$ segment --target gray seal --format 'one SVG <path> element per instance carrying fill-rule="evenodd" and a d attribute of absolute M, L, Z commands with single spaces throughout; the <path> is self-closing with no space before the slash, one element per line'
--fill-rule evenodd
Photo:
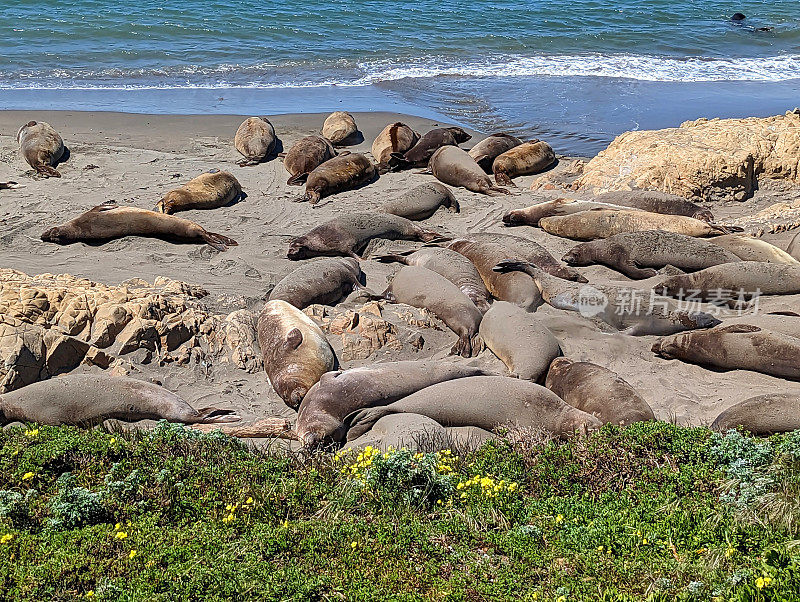
<path fill-rule="evenodd" d="M 438 182 L 428 182 L 405 192 L 396 199 L 385 204 L 381 207 L 381 211 L 416 221 L 424 220 L 432 216 L 440 207 L 444 207 L 453 213 L 459 213 L 460 205 L 448 187 Z"/>
<path fill-rule="evenodd" d="M 342 258 L 325 258 L 303 264 L 295 269 L 278 282 L 270 293 L 269 300 L 279 299 L 287 302 L 301 310 L 315 303 L 333 305 L 349 294 L 357 287 L 362 287 L 364 276 L 360 268 L 358 260 L 348 257 Z"/>
<path fill-rule="evenodd" d="M 312 135 L 300 139 L 289 149 L 284 158 L 284 167 L 290 173 L 290 177 L 287 181 L 287 185 L 300 185 L 306 181 L 310 173 L 325 162 L 337 156 L 337 152 L 329 140 L 322 136 Z"/>
<path fill-rule="evenodd" d="M 800 429 L 800 393 L 774 393 L 754 397 L 740 402 L 721 412 L 713 422 L 711 428 L 718 431 L 724 431 L 741 428 L 755 435 L 768 435 L 794 431 Z"/>
<path fill-rule="evenodd" d="M 721 294 L 726 294 L 734 301 L 740 298 L 744 300 L 761 295 L 792 294 L 800 293 L 800 265 L 794 265 L 779 263 L 741 261 L 736 263 L 724 264 L 710 267 L 691 274 L 684 274 L 667 277 L 653 286 L 653 290 L 664 295 L 679 297 L 688 297 L 691 291 L 694 298 L 717 301 L 723 301 Z"/>
<path fill-rule="evenodd" d="M 267 160 L 276 148 L 277 138 L 273 125 L 266 117 L 249 117 L 240 125 L 235 134 L 234 143 L 236 149 L 244 158 L 237 162 L 238 166 L 251 166 Z"/>
<path fill-rule="evenodd" d="M 498 156 L 511 149 L 522 144 L 521 140 L 507 133 L 494 133 L 479 142 L 469 150 L 469 154 L 486 173 L 492 173 L 492 165 L 494 161 Z"/>
<path fill-rule="evenodd" d="M 596 195 L 593 200 L 662 214 L 690 217 L 711 223 L 715 222 L 714 217 L 710 210 L 679 196 L 659 191 L 645 190 L 633 190 L 629 191 L 614 191 Z"/>
<path fill-rule="evenodd" d="M 709 241 L 734 254 L 743 261 L 765 262 L 798 265 L 800 262 L 788 253 L 764 240 L 743 234 L 732 234 L 715 237 Z"/>
<path fill-rule="evenodd" d="M 45 122 L 30 121 L 19 129 L 16 138 L 19 145 L 21 155 L 25 160 L 36 172 L 49 177 L 61 177 L 61 173 L 54 168 L 64 156 L 65 150 L 63 140 L 56 130 L 49 124 Z"/>
<path fill-rule="evenodd" d="M 437 179 L 446 184 L 453 186 L 462 187 L 473 192 L 494 196 L 501 194 L 510 194 L 508 190 L 493 185 L 490 179 L 470 155 L 462 149 L 456 146 L 444 146 L 435 151 L 429 160 L 429 169 Z"/>
<path fill-rule="evenodd" d="M 430 159 L 436 150 L 444 146 L 456 146 L 471 139 L 471 135 L 459 127 L 449 127 L 445 128 L 435 128 L 423 135 L 413 147 L 404 153 L 391 153 L 388 166 L 394 171 L 416 167 L 427 167 Z"/>

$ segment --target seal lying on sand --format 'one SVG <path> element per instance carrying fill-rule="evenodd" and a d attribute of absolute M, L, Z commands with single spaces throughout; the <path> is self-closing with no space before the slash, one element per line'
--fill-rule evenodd
<path fill-rule="evenodd" d="M 311 448 L 333 441 L 342 441 L 346 434 L 344 419 L 348 414 L 360 409 L 389 404 L 431 385 L 455 379 L 486 374 L 482 369 L 441 361 L 402 361 L 378 364 L 341 371 L 327 372 L 309 391 L 299 409 L 296 428 L 300 441 Z"/>
<path fill-rule="evenodd" d="M 464 150 L 456 146 L 444 146 L 436 151 L 431 157 L 429 163 L 429 169 L 437 179 L 449 185 L 463 187 L 471 191 L 492 196 L 499 194 L 510 194 L 508 190 L 494 186 L 489 178 L 471 156 Z"/>
<path fill-rule="evenodd" d="M 492 165 L 495 159 L 500 155 L 513 148 L 522 144 L 523 141 L 507 133 L 495 133 L 482 140 L 470 149 L 469 154 L 486 173 L 492 173 Z"/>
<path fill-rule="evenodd" d="M 334 352 L 322 331 L 307 315 L 292 305 L 282 300 L 271 300 L 266 303 L 258 319 L 257 325 L 258 343 L 263 355 L 264 366 L 273 388 L 288 406 L 296 409 L 312 386 L 317 383 L 323 374 L 336 368 L 336 358 Z"/>
<path fill-rule="evenodd" d="M 323 123 L 322 131 L 322 135 L 326 138 L 333 144 L 337 146 L 346 144 L 351 137 L 354 138 L 359 130 L 352 115 L 343 111 L 337 111 L 330 114 Z"/>
<path fill-rule="evenodd" d="M 299 200 L 315 204 L 322 198 L 372 182 L 377 176 L 377 172 L 373 164 L 365 155 L 358 153 L 343 153 L 322 163 L 308 174 L 306 182 L 306 193 Z"/>
<path fill-rule="evenodd" d="M 191 424 L 200 423 L 219 423 L 234 422 L 241 419 L 232 410 L 205 408 L 196 410 L 180 397 L 164 388 L 151 383 L 131 378 L 86 374 L 69 374 L 31 384 L 15 391 L 0 395 L 0 420 L 4 425 L 14 421 L 33 422 L 49 425 L 89 425 L 112 419 L 132 422 L 149 419 Z"/>
<path fill-rule="evenodd" d="M 173 216 L 134 207 L 121 207 L 112 201 L 95 207 L 65 224 L 48 229 L 40 236 L 43 241 L 67 244 L 82 241 L 102 241 L 127 236 L 138 236 L 181 240 L 208 244 L 217 250 L 224 251 L 230 246 L 239 245 L 236 241 L 220 234 L 209 232 L 194 222 Z"/>
<path fill-rule="evenodd" d="M 346 418 L 348 440 L 354 439 L 370 429 L 377 420 L 386 415 L 398 413 L 412 413 L 426 416 L 447 427 L 462 426 L 475 426 L 490 431 L 500 427 L 512 426 L 535 429 L 541 428 L 560 436 L 597 429 L 602 425 L 595 417 L 569 405 L 545 388 L 529 381 L 514 378 L 490 376 L 475 376 L 441 383 L 428 387 L 389 405 L 356 411 Z"/>
<path fill-rule="evenodd" d="M 300 185 L 306 181 L 310 172 L 337 155 L 336 151 L 330 141 L 322 136 L 313 135 L 302 138 L 291 147 L 284 158 L 284 166 L 291 175 L 287 182 L 288 185 Z"/>
<path fill-rule="evenodd" d="M 332 256 L 341 255 L 354 257 L 360 259 L 358 255 L 374 237 L 392 240 L 418 240 L 426 242 L 444 238 L 435 231 L 423 229 L 413 221 L 389 214 L 353 213 L 336 218 L 316 227 L 304 235 L 293 239 L 289 246 L 287 257 L 293 260 L 304 259 L 317 256 Z"/>
<path fill-rule="evenodd" d="M 400 122 L 396 122 L 385 127 L 376 138 L 371 147 L 371 153 L 374 159 L 378 164 L 378 172 L 382 174 L 389 170 L 389 161 L 393 153 L 403 154 L 412 148 L 420 140 L 420 135 L 409 126 Z"/>
<path fill-rule="evenodd" d="M 773 245 L 761 239 L 742 234 L 720 236 L 709 240 L 714 243 L 745 261 L 778 263 L 798 265 L 800 262 L 788 253 Z"/>
<path fill-rule="evenodd" d="M 184 185 L 166 193 L 156 206 L 155 210 L 163 213 L 170 214 L 180 211 L 196 209 L 212 209 L 222 207 L 238 199 L 242 196 L 241 186 L 237 179 L 230 173 L 226 171 L 213 171 L 201 174 Z"/>
<path fill-rule="evenodd" d="M 361 287 L 364 276 L 360 268 L 358 260 L 348 257 L 346 258 L 327 258 L 303 264 L 294 270 L 278 282 L 270 293 L 269 300 L 283 300 L 301 310 L 315 303 L 332 305 L 348 295 L 357 287 Z"/>
<path fill-rule="evenodd" d="M 787 248 L 787 253 L 795 259 L 800 261 L 800 232 L 793 237 L 793 238 Z"/>
<path fill-rule="evenodd" d="M 235 134 L 234 143 L 236 150 L 245 157 L 236 163 L 240 166 L 251 166 L 266 160 L 275 150 L 277 139 L 274 128 L 270 121 L 264 117 L 249 117 L 240 125 Z"/>
<path fill-rule="evenodd" d="M 477 450 L 487 442 L 496 438 L 491 432 L 475 427 L 444 427 L 428 417 L 415 414 L 403 413 L 385 416 L 377 421 L 366 434 L 346 443 L 342 449 L 363 449 L 368 446 L 384 451 L 406 448 L 412 451 L 426 452 L 456 449 L 470 451 Z"/>
<path fill-rule="evenodd" d="M 728 325 L 707 330 L 680 334 L 658 340 L 652 347 L 652 351 L 658 355 L 667 359 L 674 359 L 697 364 L 732 370 L 738 369 L 749 370 L 791 379 L 800 379 L 800 339 L 781 333 L 762 329 L 756 326 L 744 324 Z"/>
<path fill-rule="evenodd" d="M 789 432 L 800 429 L 800 393 L 773 393 L 751 398 L 738 403 L 723 411 L 712 423 L 711 428 L 720 431 L 741 428 L 755 435 L 770 435 L 776 433 Z"/>
<path fill-rule="evenodd" d="M 404 153 L 392 153 L 388 164 L 392 170 L 405 169 L 415 167 L 427 167 L 430 159 L 436 150 L 444 146 L 456 146 L 471 139 L 471 136 L 460 127 L 449 127 L 445 128 L 434 128 L 421 137 L 417 143 L 409 150 Z"/>
<path fill-rule="evenodd" d="M 43 122 L 30 121 L 19 129 L 16 138 L 19 145 L 21 155 L 30 166 L 38 173 L 51 177 L 61 177 L 61 173 L 54 168 L 64 155 L 65 149 L 62 138 L 50 124 Z"/>
<path fill-rule="evenodd" d="M 23 186 L 18 183 L 19 182 L 11 181 L 0 181 L 0 190 L 5 189 L 15 189 L 20 188 Z"/>
<path fill-rule="evenodd" d="M 400 197 L 383 205 L 381 211 L 416 221 L 424 220 L 430 217 L 441 207 L 446 207 L 450 212 L 457 213 L 461 210 L 458 202 L 448 187 L 438 182 L 428 182 L 403 193 Z"/>
<path fill-rule="evenodd" d="M 480 325 L 479 332 L 484 343 L 507 367 L 510 372 L 510 376 L 526 380 L 539 381 L 547 371 L 551 361 L 561 354 L 560 343 L 553 335 L 538 319 L 535 314 L 527 312 L 516 305 L 502 301 L 496 301 L 486 313 Z"/>
<path fill-rule="evenodd" d="M 496 157 L 492 165 L 492 169 L 498 186 L 515 186 L 511 179 L 520 176 L 539 173 L 552 165 L 556 159 L 554 151 L 545 141 L 533 140 L 518 145 Z"/>
<path fill-rule="evenodd" d="M 618 425 L 626 425 L 640 421 L 655 420 L 654 414 L 649 405 L 632 386 L 613 372 L 601 366 L 587 362 L 578 362 L 562 357 L 554 359 L 546 377 L 546 387 L 552 391 L 567 403 L 596 417 L 603 423 L 610 423 Z"/>
<path fill-rule="evenodd" d="M 626 207 L 592 200 L 585 200 L 561 198 L 555 200 L 542 202 L 523 208 L 509 211 L 502 216 L 503 223 L 507 226 L 527 225 L 535 227 L 540 226 L 540 220 L 547 217 L 571 215 L 577 213 L 598 209 L 620 210 Z"/>
<path fill-rule="evenodd" d="M 620 272 L 633 279 L 644 279 L 658 275 L 657 270 L 669 265 L 685 271 L 694 271 L 726 263 L 740 262 L 740 258 L 707 240 L 679 234 L 657 230 L 619 234 L 605 238 L 579 244 L 566 253 L 562 260 L 571 266 L 605 265 Z"/>
<path fill-rule="evenodd" d="M 733 292 L 734 300 L 741 295 L 744 300 L 760 294 L 791 294 L 800 293 L 800 265 L 792 265 L 777 263 L 741 261 L 740 262 L 713 266 L 694 273 L 671 276 L 653 285 L 653 290 L 661 294 L 677 297 L 689 297 L 690 292 L 694 298 L 722 301 L 721 294 Z"/>
<path fill-rule="evenodd" d="M 714 216 L 710 210 L 679 196 L 659 191 L 643 190 L 632 190 L 630 191 L 614 191 L 596 195 L 593 200 L 625 207 L 638 209 L 655 213 L 690 217 L 711 223 L 714 222 Z"/>

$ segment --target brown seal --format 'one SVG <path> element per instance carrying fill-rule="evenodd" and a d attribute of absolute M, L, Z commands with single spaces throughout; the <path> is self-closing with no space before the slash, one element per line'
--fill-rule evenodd
<path fill-rule="evenodd" d="M 377 176 L 377 170 L 370 160 L 364 155 L 359 153 L 343 153 L 324 162 L 310 172 L 307 177 L 305 194 L 298 201 L 307 201 L 314 205 L 322 198 L 372 182 Z"/>
<path fill-rule="evenodd" d="M 569 215 L 576 213 L 598 209 L 618 210 L 626 208 L 621 205 L 617 205 L 591 200 L 561 198 L 556 200 L 542 202 L 523 208 L 509 211 L 501 218 L 506 226 L 515 226 L 526 225 L 536 227 L 540 226 L 540 220 L 547 217 Z"/>
<path fill-rule="evenodd" d="M 434 152 L 444 146 L 456 146 L 471 139 L 471 135 L 459 127 L 449 127 L 445 128 L 435 128 L 424 134 L 413 147 L 404 153 L 392 153 L 389 162 L 390 168 L 394 170 L 416 167 L 427 167 L 430 159 Z"/>
<path fill-rule="evenodd" d="M 660 191 L 642 190 L 632 190 L 628 191 L 614 191 L 596 195 L 593 200 L 601 202 L 663 214 L 677 215 L 689 217 L 713 223 L 715 218 L 710 210 L 679 196 Z"/>
<path fill-rule="evenodd" d="M 449 185 L 462 187 L 474 192 L 494 196 L 500 194 L 510 194 L 508 190 L 494 186 L 489 178 L 471 156 L 464 150 L 456 146 L 444 146 L 435 151 L 429 160 L 429 169 L 437 179 Z"/>
<path fill-rule="evenodd" d="M 626 425 L 641 421 L 655 420 L 654 414 L 650 406 L 632 386 L 612 371 L 591 362 L 577 362 L 560 356 L 553 361 L 548 372 L 545 386 L 570 405 L 593 415 L 603 423 L 611 423 L 617 425 Z"/>
<path fill-rule="evenodd" d="M 740 261 L 735 263 L 717 265 L 693 273 L 671 276 L 662 280 L 653 286 L 654 291 L 668 296 L 692 298 L 723 302 L 727 298 L 732 301 L 743 300 L 762 295 L 793 294 L 800 293 L 800 265 L 776 263 Z"/>
<path fill-rule="evenodd" d="M 492 173 L 492 165 L 494 161 L 498 156 L 511 149 L 522 144 L 523 141 L 507 133 L 495 133 L 482 140 L 470 149 L 469 154 L 486 173 Z"/>
<path fill-rule="evenodd" d="M 533 140 L 518 145 L 495 158 L 492 167 L 497 185 L 515 186 L 511 178 L 526 175 L 540 173 L 552 165 L 556 159 L 554 151 L 545 141 Z"/>
<path fill-rule="evenodd" d="M 108 419 L 114 419 L 132 422 L 142 420 L 164 420 L 189 424 L 234 422 L 241 419 L 231 410 L 209 408 L 195 409 L 177 395 L 158 385 L 131 378 L 89 374 L 69 374 L 31 384 L 12 392 L 0 395 L 0 423 L 5 424 L 15 421 L 34 422 L 49 425 L 92 425 Z"/>
<path fill-rule="evenodd" d="M 386 173 L 389 169 L 389 163 L 392 153 L 397 153 L 402 154 L 408 151 L 419 141 L 420 137 L 419 133 L 414 130 L 409 126 L 401 122 L 396 122 L 385 127 L 376 138 L 371 147 L 371 153 L 374 159 L 378 164 L 378 169 L 379 173 Z"/>
<path fill-rule="evenodd" d="M 266 303 L 258 319 L 257 325 L 258 343 L 263 355 L 264 366 L 273 388 L 288 406 L 296 409 L 312 386 L 317 383 L 323 374 L 336 368 L 336 358 L 333 350 L 319 326 L 300 310 L 285 301 L 279 300 L 271 300 Z"/>
<path fill-rule="evenodd" d="M 794 431 L 800 429 L 800 393 L 775 393 L 756 396 L 733 405 L 719 414 L 710 427 L 719 431 L 742 428 L 755 435 L 768 435 Z"/>
<path fill-rule="evenodd" d="M 787 248 L 787 253 L 795 259 L 800 261 L 800 232 L 793 237 L 793 238 Z"/>
<path fill-rule="evenodd" d="M 255 165 L 266 160 L 274 151 L 277 143 L 277 139 L 273 125 L 266 117 L 249 117 L 237 129 L 234 140 L 234 145 L 237 151 L 245 157 L 236 163 L 241 166 L 248 166 Z"/>
<path fill-rule="evenodd" d="M 355 368 L 344 371 L 328 372 L 309 391 L 298 411 L 296 431 L 304 445 L 311 448 L 333 441 L 342 441 L 346 434 L 344 422 L 345 417 L 356 410 L 392 403 L 426 387 L 458 378 L 485 375 L 482 369 L 441 361 L 399 361 Z"/>
<path fill-rule="evenodd" d="M 341 255 L 354 257 L 360 260 L 359 254 L 373 238 L 382 238 L 392 240 L 416 240 L 427 242 L 445 238 L 434 231 L 424 229 L 410 220 L 389 214 L 353 213 L 334 219 L 314 228 L 306 234 L 291 240 L 287 254 L 288 259 L 296 260 L 319 256 L 334 256 Z"/>
<path fill-rule="evenodd" d="M 322 135 L 330 141 L 333 145 L 338 146 L 346 145 L 351 138 L 355 138 L 358 132 L 358 128 L 352 115 L 343 111 L 337 111 L 332 113 L 325 119 L 322 129 Z"/>
<path fill-rule="evenodd" d="M 128 236 L 138 236 L 180 240 L 190 242 L 203 242 L 223 252 L 230 246 L 236 246 L 238 242 L 220 234 L 208 232 L 197 223 L 177 217 L 134 207 L 121 207 L 112 201 L 95 207 L 70 221 L 62 225 L 50 228 L 40 236 L 43 241 L 68 244 L 80 241 L 101 241 Z"/>
<path fill-rule="evenodd" d="M 166 214 L 195 209 L 212 209 L 222 207 L 239 199 L 242 195 L 242 188 L 237 179 L 229 172 L 215 170 L 201 174 L 184 185 L 166 193 L 156 206 L 155 210 Z"/>
<path fill-rule="evenodd" d="M 800 262 L 785 251 L 761 239 L 743 234 L 732 234 L 712 238 L 711 242 L 735 255 L 743 261 L 764 262 L 798 265 Z"/>
<path fill-rule="evenodd" d="M 325 162 L 338 155 L 330 141 L 320 135 L 313 135 L 302 138 L 291 147 L 284 157 L 284 166 L 291 176 L 287 181 L 287 185 L 300 185 L 305 182 L 312 171 Z"/>
<path fill-rule="evenodd" d="M 363 276 L 358 260 L 346 256 L 346 258 L 326 258 L 306 263 L 296 268 L 277 283 L 270 293 L 269 300 L 279 299 L 287 302 L 301 310 L 315 303 L 330 305 L 334 304 L 362 285 Z"/>
<path fill-rule="evenodd" d="M 50 124 L 44 122 L 30 121 L 19 129 L 16 138 L 19 145 L 21 155 L 25 160 L 36 172 L 49 177 L 61 177 L 61 173 L 54 168 L 64 156 L 65 150 L 62 138 Z"/>
<path fill-rule="evenodd" d="M 416 221 L 424 220 L 432 216 L 442 206 L 454 213 L 460 212 L 460 205 L 449 188 L 438 182 L 429 182 L 418 186 L 404 193 L 398 198 L 383 205 L 381 211 Z"/>

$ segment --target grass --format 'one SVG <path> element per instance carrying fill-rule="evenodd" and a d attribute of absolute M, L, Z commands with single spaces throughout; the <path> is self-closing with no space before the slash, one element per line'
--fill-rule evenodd
<path fill-rule="evenodd" d="M 607 426 L 589 438 L 558 442 L 530 433 L 510 433 L 507 441 L 491 443 L 469 453 L 427 454 L 366 452 L 341 456 L 262 453 L 220 434 L 204 434 L 164 423 L 152 432 L 117 433 L 62 427 L 14 428 L 0 432 L 0 597 L 4 600 L 514 600 L 678 600 L 800 600 L 800 549 L 797 532 L 800 435 L 757 440 L 734 433 L 723 436 L 662 423 L 642 423 L 623 429 Z"/>

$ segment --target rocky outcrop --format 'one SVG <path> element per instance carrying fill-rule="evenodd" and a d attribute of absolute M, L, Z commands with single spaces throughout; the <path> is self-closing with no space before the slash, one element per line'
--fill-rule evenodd
<path fill-rule="evenodd" d="M 789 230 L 800 228 L 800 200 L 790 203 L 782 202 L 771 205 L 755 214 L 728 221 L 730 225 L 741 227 L 748 234 L 759 237 L 765 234 L 778 233 Z"/>

